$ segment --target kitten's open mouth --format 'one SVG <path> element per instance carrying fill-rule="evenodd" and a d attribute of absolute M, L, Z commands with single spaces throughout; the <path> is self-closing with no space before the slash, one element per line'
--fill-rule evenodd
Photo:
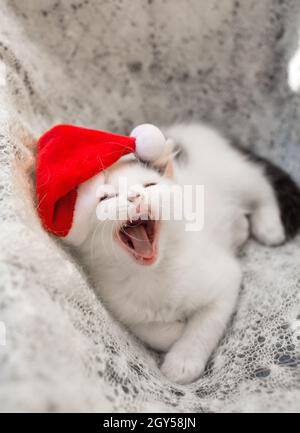
<path fill-rule="evenodd" d="M 120 243 L 133 257 L 139 264 L 153 264 L 157 257 L 157 248 L 158 226 L 158 221 L 150 220 L 140 218 L 131 222 L 129 221 L 120 227 L 117 233 L 117 238 Z"/>

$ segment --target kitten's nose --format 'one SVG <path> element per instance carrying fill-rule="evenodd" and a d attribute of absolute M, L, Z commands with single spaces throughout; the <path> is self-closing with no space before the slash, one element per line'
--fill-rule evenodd
<path fill-rule="evenodd" d="M 127 199 L 128 199 L 129 202 L 133 203 L 139 199 L 140 199 L 141 195 L 140 193 L 137 193 L 133 195 L 129 195 Z"/>

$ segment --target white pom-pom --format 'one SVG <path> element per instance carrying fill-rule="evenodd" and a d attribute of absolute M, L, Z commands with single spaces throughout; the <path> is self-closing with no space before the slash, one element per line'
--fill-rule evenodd
<path fill-rule="evenodd" d="M 154 161 L 158 159 L 163 153 L 165 149 L 166 140 L 163 134 L 160 129 L 155 126 L 151 124 L 143 124 L 136 127 L 132 132 L 130 136 L 136 138 L 136 154 L 141 160 L 148 161 Z"/>

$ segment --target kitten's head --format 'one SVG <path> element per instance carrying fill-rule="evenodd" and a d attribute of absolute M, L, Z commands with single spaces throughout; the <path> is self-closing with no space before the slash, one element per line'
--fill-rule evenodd
<path fill-rule="evenodd" d="M 131 157 L 120 161 L 104 172 L 96 176 L 79 187 L 78 193 L 77 204 L 82 211 L 77 213 L 73 231 L 68 239 L 83 252 L 87 261 L 99 262 L 99 265 L 109 266 L 113 264 L 127 267 L 148 265 L 156 265 L 166 253 L 166 244 L 176 237 L 175 222 L 162 220 L 163 206 L 170 205 L 170 196 L 168 192 L 173 184 L 172 175 L 173 171 L 171 160 L 164 164 L 157 167 L 148 166 Z"/>

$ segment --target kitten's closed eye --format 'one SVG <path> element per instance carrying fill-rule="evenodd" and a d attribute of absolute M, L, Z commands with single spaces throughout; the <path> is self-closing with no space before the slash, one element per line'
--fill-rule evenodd
<path fill-rule="evenodd" d="M 99 198 L 99 203 L 105 200 L 112 198 L 116 196 L 116 194 L 105 194 Z"/>
<path fill-rule="evenodd" d="M 144 186 L 145 188 L 157 185 L 157 183 L 153 182 L 147 182 L 149 183 L 145 183 Z"/>

